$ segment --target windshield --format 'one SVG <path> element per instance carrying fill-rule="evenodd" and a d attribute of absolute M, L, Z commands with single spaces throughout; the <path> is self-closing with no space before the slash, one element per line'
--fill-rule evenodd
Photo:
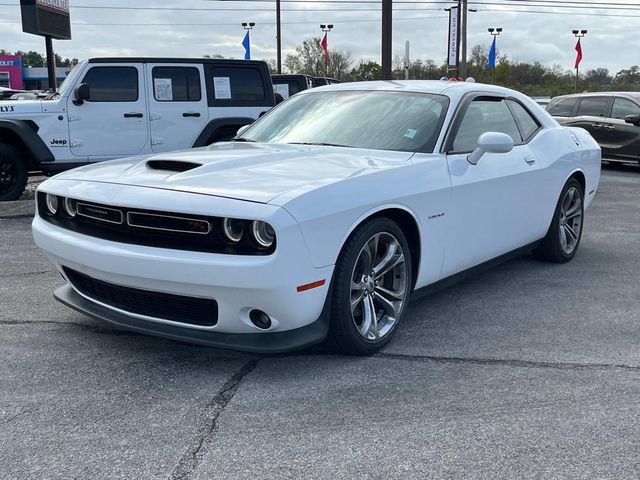
<path fill-rule="evenodd" d="M 56 92 L 61 96 L 66 94 L 69 88 L 75 83 L 75 79 L 80 71 L 81 70 L 80 65 L 82 64 L 76 64 L 68 74 Z"/>
<path fill-rule="evenodd" d="M 449 103 L 447 97 L 433 94 L 379 91 L 334 91 L 301 94 L 284 102 L 237 137 L 241 141 L 250 141 L 281 144 L 301 144 L 328 145 L 387 150 L 432 152 L 436 142 Z"/>

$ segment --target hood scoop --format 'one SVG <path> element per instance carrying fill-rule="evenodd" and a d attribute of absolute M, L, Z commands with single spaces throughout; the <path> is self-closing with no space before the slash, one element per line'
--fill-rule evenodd
<path fill-rule="evenodd" d="M 147 168 L 154 170 L 170 171 L 175 172 L 183 172 L 191 170 L 203 165 L 199 163 L 170 160 L 150 160 L 146 162 Z"/>

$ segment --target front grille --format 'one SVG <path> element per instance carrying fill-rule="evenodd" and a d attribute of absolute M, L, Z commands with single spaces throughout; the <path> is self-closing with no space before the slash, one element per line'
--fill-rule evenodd
<path fill-rule="evenodd" d="M 234 243 L 228 240 L 223 233 L 223 218 L 210 216 L 195 216 L 183 213 L 140 209 L 80 201 L 76 201 L 77 215 L 71 218 L 62 207 L 55 216 L 47 213 L 44 192 L 38 192 L 37 198 L 39 215 L 43 220 L 63 228 L 82 234 L 115 242 L 178 250 L 241 255 L 271 255 L 276 249 L 275 243 L 269 248 L 261 248 L 251 239 L 250 235 L 245 235 L 240 242 Z"/>
<path fill-rule="evenodd" d="M 218 313 L 218 305 L 215 300 L 184 296 L 144 290 L 121 286 L 98 280 L 65 267 L 64 271 L 67 277 L 74 287 L 89 298 L 105 304 L 131 313 L 193 325 L 210 327 L 217 325 Z"/>

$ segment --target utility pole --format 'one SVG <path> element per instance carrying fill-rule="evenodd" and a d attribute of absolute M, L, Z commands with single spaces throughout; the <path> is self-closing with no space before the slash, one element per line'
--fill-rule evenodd
<path fill-rule="evenodd" d="M 282 66 L 281 31 L 281 0 L 276 0 L 276 28 L 277 50 L 277 73 L 280 74 L 282 73 Z"/>
<path fill-rule="evenodd" d="M 385 80 L 392 80 L 392 0 L 382 0 L 382 70 L 382 78 Z"/>
<path fill-rule="evenodd" d="M 461 66 L 459 74 L 465 80 L 467 76 L 467 34 L 468 30 L 467 26 L 468 10 L 468 0 L 459 0 L 459 5 L 461 8 L 462 21 L 461 22 L 462 33 L 461 38 Z"/>
<path fill-rule="evenodd" d="M 405 80 L 409 80 L 410 60 L 410 42 L 406 40 L 405 45 Z"/>

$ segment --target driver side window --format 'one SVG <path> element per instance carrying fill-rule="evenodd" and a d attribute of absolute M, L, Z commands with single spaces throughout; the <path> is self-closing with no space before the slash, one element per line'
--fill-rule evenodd
<path fill-rule="evenodd" d="M 471 152 L 476 148 L 479 137 L 484 133 L 489 132 L 497 132 L 504 133 L 512 137 L 515 145 L 522 143 L 522 138 L 515 120 L 504 98 L 484 97 L 479 97 L 473 100 L 467 109 L 461 122 L 453 142 L 453 151 L 459 153 Z"/>

